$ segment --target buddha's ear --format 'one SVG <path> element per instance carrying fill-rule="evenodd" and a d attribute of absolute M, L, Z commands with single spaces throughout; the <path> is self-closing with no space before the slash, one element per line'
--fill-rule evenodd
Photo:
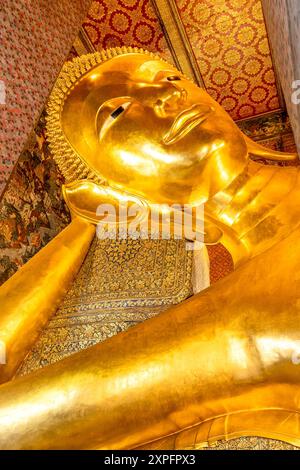
<path fill-rule="evenodd" d="M 264 159 L 281 162 L 288 161 L 292 161 L 297 160 L 298 156 L 297 153 L 288 153 L 276 151 L 263 146 L 254 141 L 244 134 L 243 136 L 247 146 L 249 154 L 259 158 Z"/>

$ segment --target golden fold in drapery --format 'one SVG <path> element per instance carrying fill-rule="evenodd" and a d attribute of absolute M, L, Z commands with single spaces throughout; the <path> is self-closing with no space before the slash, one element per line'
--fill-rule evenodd
<path fill-rule="evenodd" d="M 230 275 L 203 292 L 155 317 L 112 338 L 41 370 L 0 387 L 0 448 L 33 449 L 127 449 L 139 447 L 163 438 L 171 441 L 174 449 L 246 435 L 258 435 L 282 440 L 299 446 L 299 364 L 294 359 L 299 357 L 299 335 L 300 229 L 297 229 L 283 241 L 238 269 Z M 293 273 L 283 277 L 282 273 Z"/>
<path fill-rule="evenodd" d="M 0 365 L 0 382 L 4 382 L 12 378 L 17 369 L 30 349 L 37 339 L 41 331 L 57 308 L 78 271 L 86 254 L 95 232 L 95 226 L 76 218 L 66 228 L 27 263 L 4 284 L 0 288 L 0 303 L 1 307 L 0 328 L 0 340 L 5 349 L 6 355 L 6 364 Z"/>

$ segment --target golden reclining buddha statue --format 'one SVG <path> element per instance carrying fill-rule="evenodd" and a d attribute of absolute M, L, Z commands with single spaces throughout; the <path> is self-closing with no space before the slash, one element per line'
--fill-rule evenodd
<path fill-rule="evenodd" d="M 67 182 L 62 191 L 72 214 L 72 223 L 35 256 L 1 287 L 0 339 L 6 347 L 6 364 L 0 365 L 0 448 L 33 449 L 183 449 L 241 436 L 263 436 L 300 445 L 299 419 L 300 373 L 299 363 L 300 339 L 300 176 L 299 167 L 259 163 L 256 158 L 280 161 L 296 159 L 296 155 L 277 152 L 262 147 L 244 136 L 228 115 L 209 95 L 156 55 L 134 48 L 118 48 L 77 58 L 64 66 L 51 95 L 48 106 L 48 136 L 53 154 Z M 96 208 L 103 202 L 117 207 L 121 201 L 138 204 L 142 214 L 156 210 L 158 204 L 204 206 L 204 243 L 222 243 L 233 256 L 235 271 L 212 286 L 160 314 L 105 341 L 24 377 L 14 378 L 15 373 L 42 330 L 58 307 L 84 259 L 99 221 Z"/>

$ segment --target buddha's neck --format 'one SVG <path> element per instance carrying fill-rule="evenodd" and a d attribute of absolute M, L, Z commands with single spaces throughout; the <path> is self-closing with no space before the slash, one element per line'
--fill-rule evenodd
<path fill-rule="evenodd" d="M 232 254 L 235 264 L 239 263 L 264 251 L 285 237 L 300 223 L 300 173 L 298 167 L 281 167 L 273 165 L 264 165 L 250 161 L 246 168 L 229 186 L 209 200 L 205 206 L 205 212 L 208 219 L 213 220 L 222 229 L 224 234 L 222 242 Z"/>

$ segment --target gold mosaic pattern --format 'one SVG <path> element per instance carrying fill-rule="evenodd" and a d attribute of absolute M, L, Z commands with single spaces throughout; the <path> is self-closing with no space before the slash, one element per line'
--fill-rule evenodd
<path fill-rule="evenodd" d="M 63 304 L 23 363 L 17 375 L 23 375 L 52 363 L 80 350 L 102 341 L 128 328 L 157 314 L 172 304 L 178 303 L 192 294 L 192 252 L 186 250 L 184 241 L 176 240 L 98 240 L 96 237 L 76 279 Z"/>
<path fill-rule="evenodd" d="M 258 437 L 242 437 L 237 439 L 233 439 L 229 441 L 217 441 L 216 445 L 205 448 L 204 450 L 267 450 L 300 450 L 300 448 L 294 446 L 284 442 L 276 440 Z"/>
<path fill-rule="evenodd" d="M 67 182 L 77 181 L 79 179 L 89 179 L 99 184 L 104 183 L 104 179 L 87 165 L 85 161 L 72 148 L 62 129 L 61 117 L 61 113 L 66 97 L 70 91 L 84 74 L 96 66 L 107 60 L 117 56 L 134 52 L 148 55 L 152 58 L 161 58 L 144 49 L 123 46 L 109 49 L 77 57 L 70 62 L 65 63 L 54 86 L 47 104 L 47 137 L 50 144 L 50 150 L 60 170 Z"/>

